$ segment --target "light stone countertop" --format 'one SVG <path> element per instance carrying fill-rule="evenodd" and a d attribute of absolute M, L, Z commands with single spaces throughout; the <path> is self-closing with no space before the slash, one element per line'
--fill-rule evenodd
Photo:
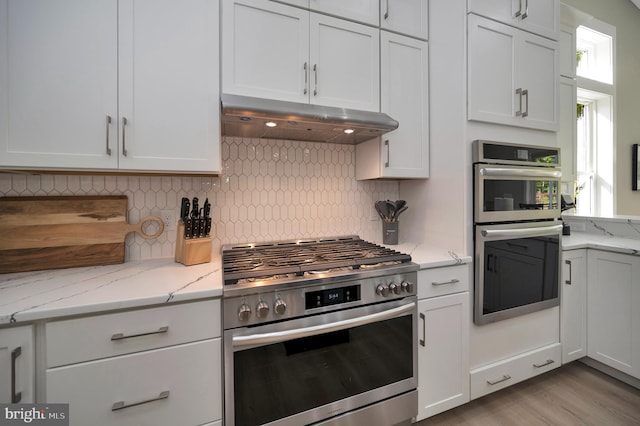
<path fill-rule="evenodd" d="M 628 238 L 606 235 L 600 235 L 589 233 L 572 231 L 571 236 L 562 236 L 562 250 L 570 250 L 587 248 L 592 249 L 596 249 L 632 255 L 640 255 L 640 240 Z"/>
<path fill-rule="evenodd" d="M 446 248 L 435 247 L 425 243 L 421 244 L 403 243 L 398 245 L 386 245 L 385 247 L 404 253 L 411 255 L 413 262 L 418 264 L 423 269 L 442 267 L 470 263 L 472 262 L 472 256 L 459 253 Z"/>

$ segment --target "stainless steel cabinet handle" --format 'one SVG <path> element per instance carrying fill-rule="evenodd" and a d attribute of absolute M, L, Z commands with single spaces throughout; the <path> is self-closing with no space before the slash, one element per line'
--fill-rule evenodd
<path fill-rule="evenodd" d="M 569 279 L 567 280 L 565 280 L 565 284 L 570 285 L 572 284 L 572 264 L 570 260 L 565 260 L 565 265 L 566 263 L 569 267 Z"/>
<path fill-rule="evenodd" d="M 384 15 L 384 19 L 387 20 L 389 16 L 389 0 L 386 0 L 386 11 Z"/>
<path fill-rule="evenodd" d="M 528 0 L 525 0 L 525 9 L 523 13 L 522 14 L 522 19 L 526 19 L 528 16 Z"/>
<path fill-rule="evenodd" d="M 516 11 L 515 16 L 516 18 L 521 16 L 522 14 L 522 0 L 520 0 L 519 4 L 519 8 L 517 12 Z"/>
<path fill-rule="evenodd" d="M 511 376 L 505 374 L 501 379 L 493 380 L 495 381 L 487 380 L 487 383 L 490 385 L 495 385 L 497 384 L 505 381 L 511 379 Z"/>
<path fill-rule="evenodd" d="M 522 113 L 522 117 L 524 117 L 528 116 L 529 104 L 529 99 L 528 90 L 524 89 L 526 90 L 522 90 L 522 97 L 526 97 L 525 104 L 525 109 Z"/>
<path fill-rule="evenodd" d="M 545 363 L 539 364 L 533 364 L 533 367 L 537 368 L 541 368 L 543 367 L 551 364 L 555 362 L 553 361 L 555 360 L 549 359 L 544 362 Z"/>
<path fill-rule="evenodd" d="M 122 120 L 123 127 L 122 130 L 122 148 L 123 148 L 122 152 L 123 156 L 127 156 L 126 142 L 125 139 L 125 130 L 126 126 L 128 123 L 128 121 L 126 117 L 123 117 Z"/>
<path fill-rule="evenodd" d="M 305 94 L 305 96 L 308 92 L 308 65 L 306 61 L 303 66 L 304 73 L 305 79 L 304 89 L 303 94 Z"/>
<path fill-rule="evenodd" d="M 11 351 L 11 403 L 20 403 L 22 395 L 20 391 L 16 393 L 16 362 L 17 358 L 21 355 L 21 347 L 18 347 Z"/>
<path fill-rule="evenodd" d="M 122 333 L 116 333 L 111 336 L 111 340 L 113 341 L 126 339 L 145 336 L 157 334 L 161 334 L 166 333 L 168 332 L 169 328 L 168 326 L 162 326 L 164 327 L 160 327 L 157 331 L 154 331 L 142 333 L 130 335 L 125 335 Z"/>
<path fill-rule="evenodd" d="M 318 73 L 317 64 L 314 64 L 313 67 L 315 81 L 314 96 L 316 96 L 318 92 Z"/>
<path fill-rule="evenodd" d="M 420 312 L 419 316 L 422 321 L 423 325 L 422 334 L 422 339 L 419 340 L 419 344 L 424 347 L 426 346 L 426 318 L 424 314 Z"/>
<path fill-rule="evenodd" d="M 432 285 L 435 286 L 439 286 L 451 284 L 455 284 L 460 282 L 459 279 L 455 279 L 455 278 L 445 282 L 432 282 Z"/>
<path fill-rule="evenodd" d="M 112 122 L 112 120 L 111 116 L 107 115 L 106 118 L 106 154 L 110 156 L 112 152 L 111 151 L 109 138 L 109 134 L 110 126 Z"/>
<path fill-rule="evenodd" d="M 385 144 L 386 149 L 387 159 L 385 163 L 385 167 L 390 167 L 390 147 L 389 140 L 385 140 L 384 144 Z"/>
<path fill-rule="evenodd" d="M 519 108 L 516 112 L 516 116 L 521 116 L 522 114 L 522 90 L 521 88 L 517 88 L 515 92 L 518 96 L 519 94 Z"/>
<path fill-rule="evenodd" d="M 146 400 L 141 401 L 128 404 L 127 405 L 124 401 L 120 401 L 113 403 L 111 410 L 116 411 L 128 408 L 145 404 L 152 402 L 161 400 L 168 399 L 171 391 L 167 390 L 161 392 L 157 397 Z"/>

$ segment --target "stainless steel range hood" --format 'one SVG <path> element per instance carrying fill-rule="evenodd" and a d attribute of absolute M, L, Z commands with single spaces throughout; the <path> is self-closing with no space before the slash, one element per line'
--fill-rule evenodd
<path fill-rule="evenodd" d="M 282 139 L 345 144 L 356 144 L 384 134 L 397 128 L 399 123 L 384 113 L 347 109 L 234 95 L 225 94 L 221 96 L 222 114 L 222 135 L 274 139 Z"/>

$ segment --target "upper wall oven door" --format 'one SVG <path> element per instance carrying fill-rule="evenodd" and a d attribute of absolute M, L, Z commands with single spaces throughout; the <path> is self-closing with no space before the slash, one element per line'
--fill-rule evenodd
<path fill-rule="evenodd" d="M 534 220 L 559 218 L 561 211 L 560 206 L 559 185 L 561 174 L 558 168 L 482 164 L 474 164 L 474 222 L 479 223 L 487 223 Z"/>

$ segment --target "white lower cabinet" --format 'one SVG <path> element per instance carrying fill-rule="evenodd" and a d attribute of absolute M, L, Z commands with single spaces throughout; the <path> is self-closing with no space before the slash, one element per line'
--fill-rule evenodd
<path fill-rule="evenodd" d="M 419 322 L 418 327 L 418 410 L 417 421 L 426 418 L 463 404 L 469 401 L 469 340 L 470 306 L 468 287 L 469 283 L 469 265 L 420 270 L 418 280 L 418 297 L 429 296 L 418 301 Z M 435 298 L 431 287 L 437 288 L 436 293 L 442 293 Z"/>
<path fill-rule="evenodd" d="M 33 327 L 29 325 L 0 329 L 0 403 L 33 403 L 35 394 L 34 381 L 34 346 Z"/>
<path fill-rule="evenodd" d="M 561 348 L 560 343 L 556 343 L 530 351 L 472 370 L 470 374 L 471 400 L 507 387 L 522 381 L 551 370 L 561 365 Z"/>
<path fill-rule="evenodd" d="M 640 378 L 640 257 L 597 250 L 589 250 L 587 256 L 588 285 L 587 296 L 587 328 L 588 356 L 602 363 L 634 377 Z"/>
<path fill-rule="evenodd" d="M 587 355 L 587 249 L 564 251 L 562 255 L 562 270 L 560 286 L 560 299 L 561 303 L 560 310 L 560 336 L 562 347 L 562 364 L 567 363 L 583 357 Z"/>

